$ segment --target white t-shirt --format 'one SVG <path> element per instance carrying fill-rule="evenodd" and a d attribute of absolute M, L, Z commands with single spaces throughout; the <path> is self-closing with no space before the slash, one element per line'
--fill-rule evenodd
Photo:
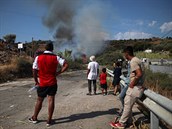
<path fill-rule="evenodd" d="M 91 80 L 96 80 L 98 76 L 98 73 L 99 65 L 96 61 L 92 61 L 94 62 L 90 62 L 88 65 L 88 68 L 90 71 L 88 75 L 88 79 Z"/>

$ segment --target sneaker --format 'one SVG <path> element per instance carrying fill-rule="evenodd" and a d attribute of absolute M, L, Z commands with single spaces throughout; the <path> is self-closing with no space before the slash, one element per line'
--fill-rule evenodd
<path fill-rule="evenodd" d="M 46 126 L 49 127 L 52 125 L 49 123 L 47 123 Z"/>
<path fill-rule="evenodd" d="M 29 117 L 29 122 L 30 122 L 34 124 L 38 123 L 38 120 L 33 120 L 32 116 L 30 119 Z"/>
<path fill-rule="evenodd" d="M 91 95 L 91 93 L 87 93 L 87 95 Z"/>
<path fill-rule="evenodd" d="M 54 123 L 51 121 L 47 121 L 47 122 L 46 126 L 49 127 Z"/>
<path fill-rule="evenodd" d="M 116 113 L 117 116 L 121 117 L 123 112 L 118 112 L 120 113 Z"/>
<path fill-rule="evenodd" d="M 110 126 L 114 128 L 123 129 L 126 127 L 122 124 L 118 122 L 119 123 L 110 122 Z"/>

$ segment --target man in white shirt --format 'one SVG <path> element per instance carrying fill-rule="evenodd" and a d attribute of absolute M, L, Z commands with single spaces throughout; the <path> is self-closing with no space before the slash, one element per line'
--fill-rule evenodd
<path fill-rule="evenodd" d="M 95 56 L 91 56 L 90 59 L 91 62 L 88 64 L 87 78 L 88 80 L 88 89 L 89 93 L 86 95 L 91 95 L 92 89 L 91 85 L 93 82 L 94 89 L 94 93 L 96 96 L 96 88 L 97 90 L 96 82 L 99 72 L 99 65 L 95 60 Z"/>

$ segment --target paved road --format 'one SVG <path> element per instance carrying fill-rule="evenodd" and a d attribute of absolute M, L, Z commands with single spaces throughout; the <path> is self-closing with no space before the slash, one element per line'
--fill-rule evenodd
<path fill-rule="evenodd" d="M 56 96 L 56 105 L 53 119 L 54 117 L 55 124 L 50 127 L 52 129 L 110 129 L 108 123 L 114 119 L 114 114 L 118 111 L 120 107 L 120 103 L 118 99 L 112 95 L 104 96 L 100 94 L 99 95 L 87 96 L 87 88 L 86 71 L 78 71 L 76 72 L 67 73 L 59 77 L 58 82 L 59 86 L 58 90 L 58 94 Z M 36 97 L 35 91 L 30 97 L 27 92 L 30 87 L 33 86 L 33 79 L 29 78 L 30 79 L 21 79 L 17 81 L 1 84 L 0 85 L 0 129 L 46 129 L 47 107 L 47 100 L 45 99 L 43 106 L 38 119 L 41 121 L 37 124 L 33 124 L 28 122 L 28 118 L 32 115 L 34 108 Z"/>

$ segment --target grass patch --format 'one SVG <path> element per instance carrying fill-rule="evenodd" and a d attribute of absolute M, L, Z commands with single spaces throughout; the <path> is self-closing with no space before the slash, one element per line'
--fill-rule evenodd
<path fill-rule="evenodd" d="M 13 57 L 10 63 L 8 64 L 7 64 L 0 66 L 0 83 L 13 80 L 17 78 L 32 77 L 32 62 L 33 60 L 31 58 L 27 57 Z"/>
<path fill-rule="evenodd" d="M 163 52 L 155 53 L 150 53 L 140 52 L 136 52 L 136 56 L 140 58 L 144 58 L 155 59 L 162 59 L 160 58 L 167 59 L 172 59 L 172 55 L 171 57 L 169 54 Z"/>
<path fill-rule="evenodd" d="M 82 70 L 87 68 L 83 65 L 83 64 L 81 59 L 71 60 L 73 59 L 68 59 L 67 61 L 69 65 L 69 71 L 76 70 Z"/>
<path fill-rule="evenodd" d="M 160 94 L 169 98 L 172 98 L 172 77 L 167 74 L 163 73 L 153 73 L 152 71 L 148 70 L 146 70 L 145 73 L 146 77 L 145 75 L 145 84 L 144 82 L 145 87 L 156 92 L 156 93 Z"/>
<path fill-rule="evenodd" d="M 123 57 L 122 52 L 118 52 L 114 51 L 115 52 L 107 51 L 106 51 L 100 55 L 95 56 L 98 58 L 96 59 L 99 64 L 107 66 L 111 68 L 112 67 L 114 62 L 115 62 L 119 59 L 123 59 Z"/>

